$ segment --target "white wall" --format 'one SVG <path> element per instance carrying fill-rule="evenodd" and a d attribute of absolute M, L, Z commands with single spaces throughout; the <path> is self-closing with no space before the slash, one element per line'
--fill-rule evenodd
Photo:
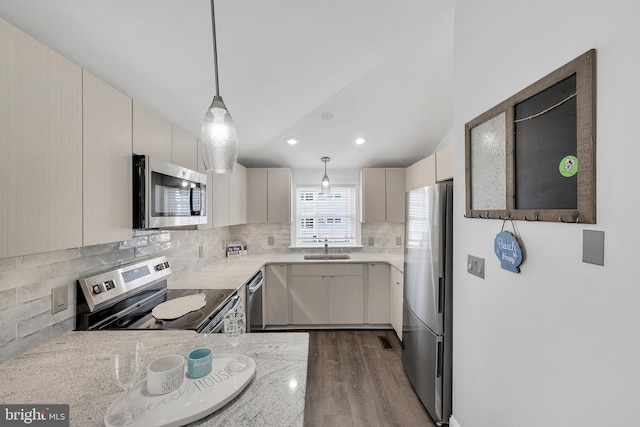
<path fill-rule="evenodd" d="M 625 426 L 640 424 L 640 281 L 633 270 L 636 265 L 638 222 L 640 211 L 640 145 L 638 141 L 640 42 L 640 2 L 629 0 L 593 1 L 577 0 L 457 0 L 455 24 L 455 74 L 454 144 L 456 153 L 464 153 L 464 124 L 592 47 L 597 49 L 597 225 L 517 222 L 528 255 L 519 275 L 502 270 L 492 251 L 494 237 L 503 224 L 498 220 L 463 219 L 465 198 L 464 156 L 455 156 L 454 373 L 454 416 L 460 427 Z M 582 263 L 582 229 L 605 231 L 605 266 Z M 486 258 L 485 281 L 466 273 L 465 263 L 468 253 Z"/>

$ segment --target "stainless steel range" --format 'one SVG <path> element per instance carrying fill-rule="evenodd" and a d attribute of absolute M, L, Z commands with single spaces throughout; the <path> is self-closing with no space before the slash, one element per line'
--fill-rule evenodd
<path fill-rule="evenodd" d="M 166 279 L 172 272 L 167 258 L 163 256 L 128 265 L 78 280 L 76 316 L 76 330 L 148 329 L 153 330 L 171 329 L 194 330 L 200 333 L 218 333 L 223 327 L 223 317 L 228 311 L 238 309 L 242 301 L 236 289 L 211 290 L 207 289 L 168 289 Z M 152 313 L 153 308 L 167 301 L 195 294 L 204 294 L 206 302 L 204 307 L 187 313 L 175 319 L 169 320 L 156 319 Z"/>

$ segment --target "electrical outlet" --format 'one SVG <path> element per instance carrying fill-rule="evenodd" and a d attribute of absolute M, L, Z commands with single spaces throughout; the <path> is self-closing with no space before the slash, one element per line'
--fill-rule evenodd
<path fill-rule="evenodd" d="M 374 246 L 374 242 L 375 240 L 373 236 L 372 236 L 368 238 L 368 245 L 370 246 Z"/>
<path fill-rule="evenodd" d="M 484 258 L 476 257 L 477 256 L 468 255 L 467 269 L 468 273 L 472 274 L 484 279 Z"/>
<path fill-rule="evenodd" d="M 61 311 L 68 309 L 68 287 L 65 285 L 63 285 L 58 287 L 51 290 L 51 313 L 54 314 Z"/>
<path fill-rule="evenodd" d="M 268 239 L 268 245 L 274 245 L 274 237 L 272 236 L 268 236 L 267 241 Z"/>
<path fill-rule="evenodd" d="M 402 237 L 400 236 L 396 236 L 396 246 L 402 246 Z"/>

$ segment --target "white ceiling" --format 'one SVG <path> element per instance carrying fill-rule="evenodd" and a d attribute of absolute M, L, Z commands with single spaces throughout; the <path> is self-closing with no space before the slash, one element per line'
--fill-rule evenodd
<path fill-rule="evenodd" d="M 321 156 L 332 157 L 328 168 L 349 168 L 407 166 L 432 153 L 453 124 L 453 0 L 216 0 L 220 92 L 236 124 L 239 141 L 239 162 L 249 167 L 278 166 L 300 169 L 322 169 Z M 199 137 L 201 121 L 214 95 L 213 59 L 209 0 L 0 0 L 0 16 L 127 94 L 147 104 L 173 122 Z M 294 135 L 301 143 L 290 147 L 283 140 Z M 356 147 L 354 138 L 366 135 L 368 143 Z M 322 112 L 332 112 L 332 120 L 322 120 Z"/>

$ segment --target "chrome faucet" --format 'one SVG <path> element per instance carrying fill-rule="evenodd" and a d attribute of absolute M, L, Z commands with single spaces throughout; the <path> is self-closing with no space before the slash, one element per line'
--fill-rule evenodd
<path fill-rule="evenodd" d="M 328 240 L 327 236 L 325 236 L 324 245 L 324 254 L 327 255 L 328 255 Z"/>

